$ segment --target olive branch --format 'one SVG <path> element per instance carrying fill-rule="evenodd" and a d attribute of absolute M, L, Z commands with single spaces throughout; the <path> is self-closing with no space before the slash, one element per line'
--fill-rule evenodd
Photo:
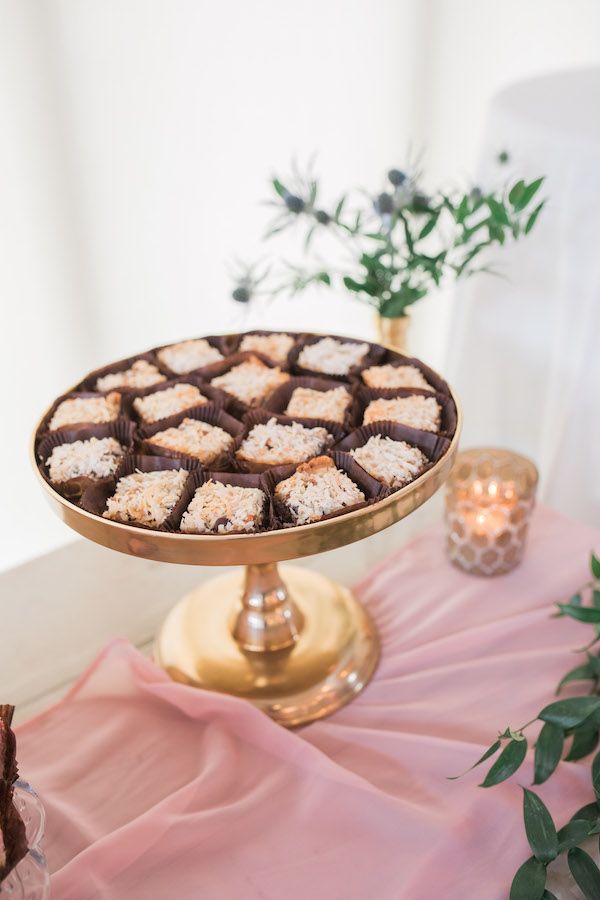
<path fill-rule="evenodd" d="M 600 653 L 590 653 L 591 648 L 600 641 L 600 559 L 592 553 L 590 561 L 591 578 L 565 603 L 558 603 L 556 617 L 566 616 L 594 626 L 594 635 L 591 641 L 579 651 L 585 653 L 585 662 L 570 670 L 559 682 L 556 694 L 567 684 L 588 682 L 588 690 L 581 695 L 557 700 L 544 707 L 534 719 L 517 729 L 506 728 L 468 771 L 480 765 L 501 751 L 479 787 L 487 788 L 502 783 L 517 771 L 525 759 L 528 747 L 525 729 L 541 720 L 542 727 L 535 744 L 534 765 L 534 785 L 542 785 L 554 773 L 561 760 L 574 761 L 587 757 L 596 750 L 600 736 Z M 523 787 L 523 812 L 525 831 L 532 854 L 517 871 L 511 885 L 510 900 L 557 900 L 546 888 L 547 866 L 561 854 L 566 853 L 570 871 L 585 900 L 600 900 L 600 870 L 591 857 L 580 846 L 588 836 L 600 834 L 600 753 L 596 753 L 591 764 L 591 778 L 595 799 L 574 813 L 570 820 L 558 831 L 545 804 L 535 792 Z"/>

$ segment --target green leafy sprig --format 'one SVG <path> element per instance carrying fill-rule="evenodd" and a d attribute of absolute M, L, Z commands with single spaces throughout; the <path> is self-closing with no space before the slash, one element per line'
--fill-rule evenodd
<path fill-rule="evenodd" d="M 384 317 L 406 316 L 407 308 L 445 281 L 492 270 L 489 265 L 480 264 L 480 255 L 491 246 L 501 246 L 509 239 L 518 240 L 532 230 L 546 202 L 538 199 L 543 177 L 528 183 L 521 179 L 500 191 L 484 192 L 476 187 L 465 192 L 425 194 L 421 188 L 419 173 L 409 174 L 395 168 L 387 172 L 387 187 L 377 195 L 360 192 L 360 204 L 349 193 L 342 195 L 331 210 L 320 202 L 321 191 L 319 182 L 310 171 L 305 175 L 296 169 L 289 178 L 274 177 L 271 182 L 273 197 L 269 202 L 277 211 L 264 237 L 270 238 L 292 228 L 300 228 L 305 254 L 309 257 L 317 238 L 327 233 L 335 237 L 345 254 L 345 262 L 339 267 L 322 263 L 319 255 L 313 251 L 314 259 L 301 266 L 284 263 L 271 267 L 272 278 L 248 292 L 247 280 L 237 284 L 232 296 L 244 303 L 259 294 L 275 296 L 281 293 L 296 294 L 315 284 L 349 292 L 353 297 L 372 306 Z"/>
<path fill-rule="evenodd" d="M 594 638 L 582 651 L 586 653 L 586 661 L 568 672 L 557 685 L 557 695 L 566 684 L 585 683 L 588 687 L 584 694 L 556 700 L 544 707 L 534 719 L 517 729 L 506 728 L 468 771 L 480 765 L 501 751 L 479 786 L 487 788 L 502 783 L 516 772 L 526 758 L 528 743 L 524 731 L 535 722 L 542 721 L 542 726 L 535 745 L 534 764 L 534 785 L 543 784 L 554 772 L 562 759 L 569 761 L 581 760 L 595 752 L 600 738 L 600 654 L 590 653 L 590 648 L 600 640 L 600 559 L 592 553 L 590 561 L 591 579 L 565 604 L 558 603 L 557 617 L 566 616 L 594 626 Z M 547 866 L 561 854 L 566 853 L 569 870 L 585 900 L 600 900 L 600 870 L 590 856 L 579 846 L 591 835 L 600 835 L 600 751 L 592 758 L 591 779 L 595 800 L 577 811 L 563 827 L 557 830 L 551 815 L 541 798 L 533 791 L 523 787 L 523 816 L 526 835 L 532 854 L 517 871 L 511 885 L 510 900 L 552 900 L 554 895 L 546 889 Z"/>

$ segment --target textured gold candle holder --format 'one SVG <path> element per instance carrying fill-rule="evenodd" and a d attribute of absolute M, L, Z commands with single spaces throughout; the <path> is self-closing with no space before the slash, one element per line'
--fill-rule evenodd
<path fill-rule="evenodd" d="M 457 458 L 446 487 L 446 520 L 448 556 L 453 563 L 470 574 L 489 576 L 507 573 L 516 567 L 523 558 L 531 513 L 534 506 L 538 474 L 534 463 L 517 454 L 503 449 L 479 448 L 461 452 Z"/>

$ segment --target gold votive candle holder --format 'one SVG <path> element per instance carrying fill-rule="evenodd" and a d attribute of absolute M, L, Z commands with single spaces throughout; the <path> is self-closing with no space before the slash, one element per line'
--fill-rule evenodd
<path fill-rule="evenodd" d="M 507 573 L 516 567 L 523 558 L 531 514 L 534 507 L 538 473 L 534 464 L 523 456 L 503 449 L 478 448 L 464 451 L 458 455 L 446 486 L 446 529 L 447 551 L 451 562 L 470 574 L 489 576 Z"/>

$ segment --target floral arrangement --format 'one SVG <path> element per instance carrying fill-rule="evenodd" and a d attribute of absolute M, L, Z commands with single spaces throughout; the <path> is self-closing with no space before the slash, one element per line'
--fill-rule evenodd
<path fill-rule="evenodd" d="M 600 641 L 600 559 L 592 553 L 590 564 L 591 579 L 564 604 L 558 604 L 557 617 L 566 616 L 594 626 L 593 639 L 580 651 L 585 654 L 585 661 L 569 671 L 557 686 L 557 694 L 568 684 L 581 683 L 585 688 L 581 688 L 576 696 L 557 700 L 544 707 L 534 719 L 517 729 L 508 728 L 502 732 L 472 768 L 480 765 L 501 751 L 480 786 L 488 788 L 501 783 L 517 771 L 525 759 L 528 747 L 525 730 L 538 721 L 543 723 L 535 745 L 534 766 L 534 785 L 541 785 L 550 778 L 559 764 L 566 746 L 565 761 L 575 761 L 588 757 L 596 750 L 600 736 L 600 653 L 591 653 L 591 648 Z M 557 830 L 550 813 L 541 798 L 533 791 L 523 787 L 523 813 L 525 830 L 532 854 L 515 873 L 510 892 L 510 900 L 557 900 L 546 888 L 547 866 L 561 854 L 566 853 L 570 873 L 586 900 L 598 900 L 600 896 L 600 870 L 589 854 L 579 846 L 590 836 L 600 834 L 600 751 L 594 755 L 591 764 L 591 784 L 594 800 L 573 814 L 569 821 Z"/>
<path fill-rule="evenodd" d="M 257 266 L 243 267 L 237 273 L 233 299 L 244 304 L 260 294 L 273 297 L 281 293 L 293 295 L 314 284 L 347 291 L 354 297 L 374 307 L 382 317 L 392 318 L 405 316 L 409 307 L 442 283 L 492 269 L 480 263 L 481 254 L 490 246 L 503 245 L 508 238 L 518 240 L 532 230 L 546 201 L 537 199 L 544 177 L 528 183 L 521 179 L 499 191 L 485 192 L 475 186 L 466 192 L 445 193 L 441 190 L 426 194 L 421 187 L 421 175 L 394 168 L 388 170 L 385 189 L 375 195 L 362 191 L 344 193 L 331 209 L 322 204 L 320 183 L 310 170 L 305 175 L 296 168 L 289 178 L 274 177 L 271 182 L 273 197 L 269 202 L 277 211 L 264 238 L 270 238 L 292 228 L 300 230 L 306 263 L 298 265 L 277 261 L 264 267 L 259 275 Z M 326 233 L 334 237 L 343 256 L 339 265 L 325 264 L 317 249 L 317 241 Z M 509 156 L 500 153 L 499 162 L 506 162 Z"/>

